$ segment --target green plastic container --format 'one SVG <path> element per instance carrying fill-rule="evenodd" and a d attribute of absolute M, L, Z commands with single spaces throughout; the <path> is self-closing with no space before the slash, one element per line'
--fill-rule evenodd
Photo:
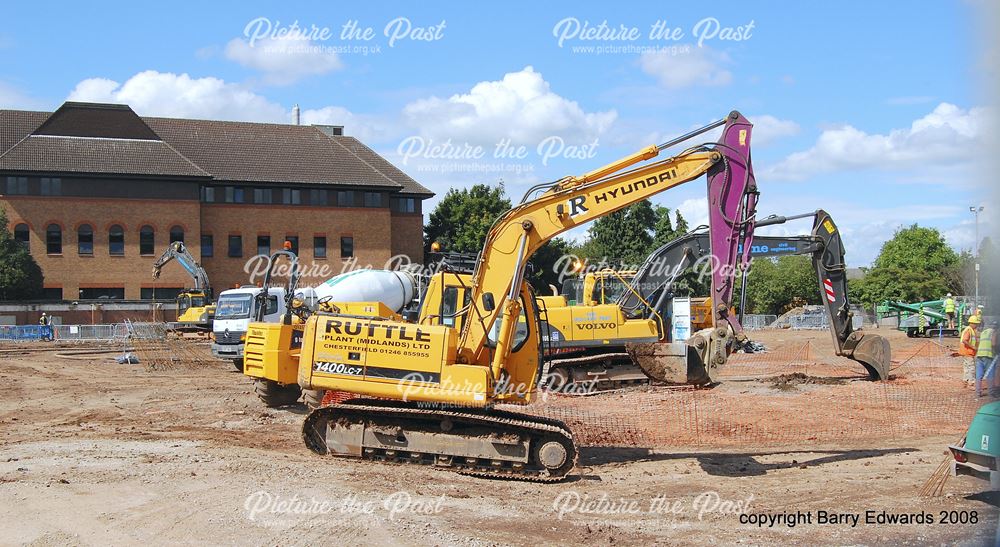
<path fill-rule="evenodd" d="M 979 410 L 971 422 L 966 439 L 966 448 L 995 456 L 1000 456 L 1000 401 L 983 405 Z"/>

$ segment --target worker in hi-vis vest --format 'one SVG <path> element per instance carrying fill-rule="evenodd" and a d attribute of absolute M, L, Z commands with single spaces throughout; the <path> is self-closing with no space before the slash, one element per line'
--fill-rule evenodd
<path fill-rule="evenodd" d="M 956 304 L 953 298 L 951 293 L 947 293 L 947 295 L 943 302 L 945 314 L 946 314 L 948 322 L 948 329 L 955 329 L 955 318 Z"/>
<path fill-rule="evenodd" d="M 976 356 L 976 392 L 979 397 L 985 396 L 982 392 L 981 384 L 984 379 L 988 379 L 987 389 L 994 387 L 996 375 L 995 367 L 990 367 L 994 360 L 994 347 L 997 342 L 996 320 L 992 320 L 987 327 L 981 331 Z"/>
<path fill-rule="evenodd" d="M 976 355 L 978 350 L 980 319 L 974 315 L 968 319 L 968 324 L 962 332 L 960 339 L 959 355 L 963 356 L 963 380 L 971 384 L 975 381 L 976 372 Z"/>

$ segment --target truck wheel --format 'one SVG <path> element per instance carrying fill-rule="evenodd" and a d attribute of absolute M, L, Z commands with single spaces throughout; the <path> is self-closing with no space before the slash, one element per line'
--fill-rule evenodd
<path fill-rule="evenodd" d="M 327 390 L 308 390 L 302 390 L 302 399 L 309 409 L 315 409 L 321 407 Z"/>
<path fill-rule="evenodd" d="M 269 408 L 274 408 L 296 404 L 301 394 L 301 390 L 299 386 L 295 384 L 285 385 L 266 379 L 255 379 L 255 392 L 262 402 Z"/>
<path fill-rule="evenodd" d="M 244 370 L 244 364 L 243 359 L 234 359 L 232 362 L 237 371 L 238 371 L 243 374 Z"/>

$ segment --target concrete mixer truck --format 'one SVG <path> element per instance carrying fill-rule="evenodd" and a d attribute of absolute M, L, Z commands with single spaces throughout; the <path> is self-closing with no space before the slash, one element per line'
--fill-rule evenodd
<path fill-rule="evenodd" d="M 240 344 L 240 363 L 243 364 L 243 341 L 250 322 L 298 324 L 317 309 L 358 316 L 373 317 L 400 316 L 406 307 L 418 298 L 420 285 L 416 276 L 406 271 L 372 270 L 356 270 L 338 275 L 313 288 L 297 289 L 297 266 L 293 258 L 293 271 L 287 288 L 270 287 L 270 278 L 278 255 L 291 252 L 285 251 L 272 255 L 271 266 L 265 277 L 264 287 L 254 288 L 256 295 L 268 294 L 266 305 L 261 297 L 241 296 L 241 298 L 252 298 L 251 303 L 240 308 L 260 310 L 263 320 L 251 319 L 255 314 L 240 315 L 246 317 Z M 250 364 L 240 369 L 254 380 L 256 394 L 267 407 L 278 407 L 293 404 L 303 395 L 294 379 L 288 381 L 271 365 L 278 362 L 261 359 L 249 359 Z M 284 346 L 295 351 L 301 346 L 301 337 L 292 335 Z M 321 393 L 306 393 L 306 397 L 323 398 Z M 220 306 L 226 297 L 224 292 L 220 299 Z M 306 401 L 315 407 L 318 401 Z M 307 297 L 307 302 L 295 301 Z"/>

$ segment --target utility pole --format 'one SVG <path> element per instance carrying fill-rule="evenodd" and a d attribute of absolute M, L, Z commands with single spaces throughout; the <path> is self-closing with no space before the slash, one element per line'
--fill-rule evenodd
<path fill-rule="evenodd" d="M 984 206 L 970 206 L 970 211 L 975 215 L 975 230 L 974 253 L 975 283 L 975 293 L 974 306 L 978 307 L 979 301 L 979 273 L 980 269 L 979 256 L 979 237 L 978 218 L 980 213 L 984 211 Z"/>

